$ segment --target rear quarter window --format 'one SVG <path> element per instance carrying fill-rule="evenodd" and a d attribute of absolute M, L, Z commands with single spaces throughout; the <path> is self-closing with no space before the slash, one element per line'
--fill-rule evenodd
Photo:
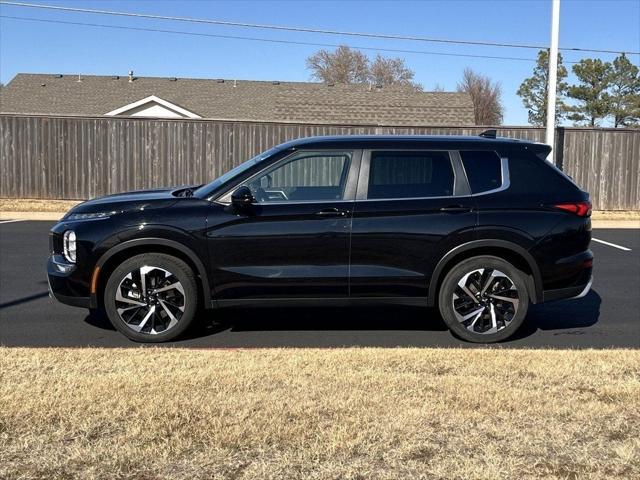
<path fill-rule="evenodd" d="M 502 175 L 501 160 L 497 153 L 492 151 L 459 151 L 472 194 L 476 194 L 496 189 L 502 186 Z"/>
<path fill-rule="evenodd" d="M 544 159 L 541 159 L 533 153 L 527 150 L 521 151 L 508 152 L 509 164 L 509 169 L 511 188 L 517 193 L 542 193 L 551 194 L 580 191 L 580 188 L 571 180 Z"/>

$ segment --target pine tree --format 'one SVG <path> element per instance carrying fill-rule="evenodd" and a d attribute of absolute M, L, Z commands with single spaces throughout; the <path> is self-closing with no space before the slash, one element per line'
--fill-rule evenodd
<path fill-rule="evenodd" d="M 584 59 L 574 65 L 572 69 L 580 83 L 569 87 L 567 91 L 568 96 L 578 101 L 577 105 L 570 107 L 571 114 L 568 118 L 577 122 L 585 122 L 591 126 L 597 126 L 599 121 L 609 116 L 612 110 L 611 99 L 608 90 L 610 86 L 612 71 L 612 64 L 598 59 Z"/>
<path fill-rule="evenodd" d="M 524 105 L 528 110 L 528 120 L 530 124 L 538 126 L 544 125 L 546 121 L 547 111 L 547 102 L 549 55 L 548 50 L 542 50 L 538 52 L 537 62 L 532 76 L 524 80 L 518 89 L 517 93 L 522 99 Z M 556 104 L 556 113 L 555 120 L 557 124 L 565 114 L 567 107 L 562 98 L 566 93 L 568 85 L 564 81 L 568 74 L 567 70 L 562 64 L 562 55 L 558 53 L 557 84 L 556 93 L 557 97 Z"/>
<path fill-rule="evenodd" d="M 609 98 L 610 96 L 611 112 L 615 127 L 639 125 L 640 119 L 640 69 L 631 63 L 623 53 L 613 61 L 611 73 Z"/>

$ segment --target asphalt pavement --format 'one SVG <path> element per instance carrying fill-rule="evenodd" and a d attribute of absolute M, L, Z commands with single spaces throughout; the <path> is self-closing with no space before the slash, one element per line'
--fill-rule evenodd
<path fill-rule="evenodd" d="M 474 347 L 453 337 L 445 327 L 435 309 L 390 306 L 382 308 L 258 308 L 208 311 L 199 318 L 196 326 L 182 339 L 165 345 L 205 348 L 305 347 L 315 348 L 353 346 L 368 347 Z M 504 347 L 533 348 L 543 347 L 566 348 L 640 348 L 640 229 L 597 229 L 592 235 L 600 242 L 591 242 L 595 256 L 593 289 L 585 298 L 531 306 L 525 325 L 515 337 L 498 345 Z M 87 310 L 63 305 L 48 297 L 45 264 L 48 253 L 48 231 L 54 222 L 18 221 L 12 222 L 0 221 L 0 345 L 10 346 L 125 347 L 140 346 L 120 334 L 104 319 L 90 316 Z"/>

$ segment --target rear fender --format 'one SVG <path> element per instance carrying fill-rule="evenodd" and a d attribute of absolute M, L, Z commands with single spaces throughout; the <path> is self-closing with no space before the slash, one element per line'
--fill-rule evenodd
<path fill-rule="evenodd" d="M 472 254 L 475 249 L 479 255 L 483 254 L 483 249 L 492 248 L 496 248 L 509 251 L 523 259 L 528 266 L 531 273 L 528 282 L 529 295 L 533 304 L 542 301 L 542 281 L 539 269 L 534 259 L 526 249 L 519 245 L 509 241 L 494 239 L 482 239 L 472 241 L 458 246 L 448 252 L 438 263 L 435 268 L 430 282 L 428 294 L 428 306 L 435 306 L 438 294 L 438 289 L 446 273 L 455 262 L 456 257 L 463 255 Z"/>

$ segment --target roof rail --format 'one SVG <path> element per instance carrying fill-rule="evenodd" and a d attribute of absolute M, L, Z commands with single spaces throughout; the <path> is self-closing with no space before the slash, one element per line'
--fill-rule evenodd
<path fill-rule="evenodd" d="M 479 134 L 480 137 L 487 138 L 495 139 L 497 134 L 497 130 L 495 129 L 488 129 Z"/>

